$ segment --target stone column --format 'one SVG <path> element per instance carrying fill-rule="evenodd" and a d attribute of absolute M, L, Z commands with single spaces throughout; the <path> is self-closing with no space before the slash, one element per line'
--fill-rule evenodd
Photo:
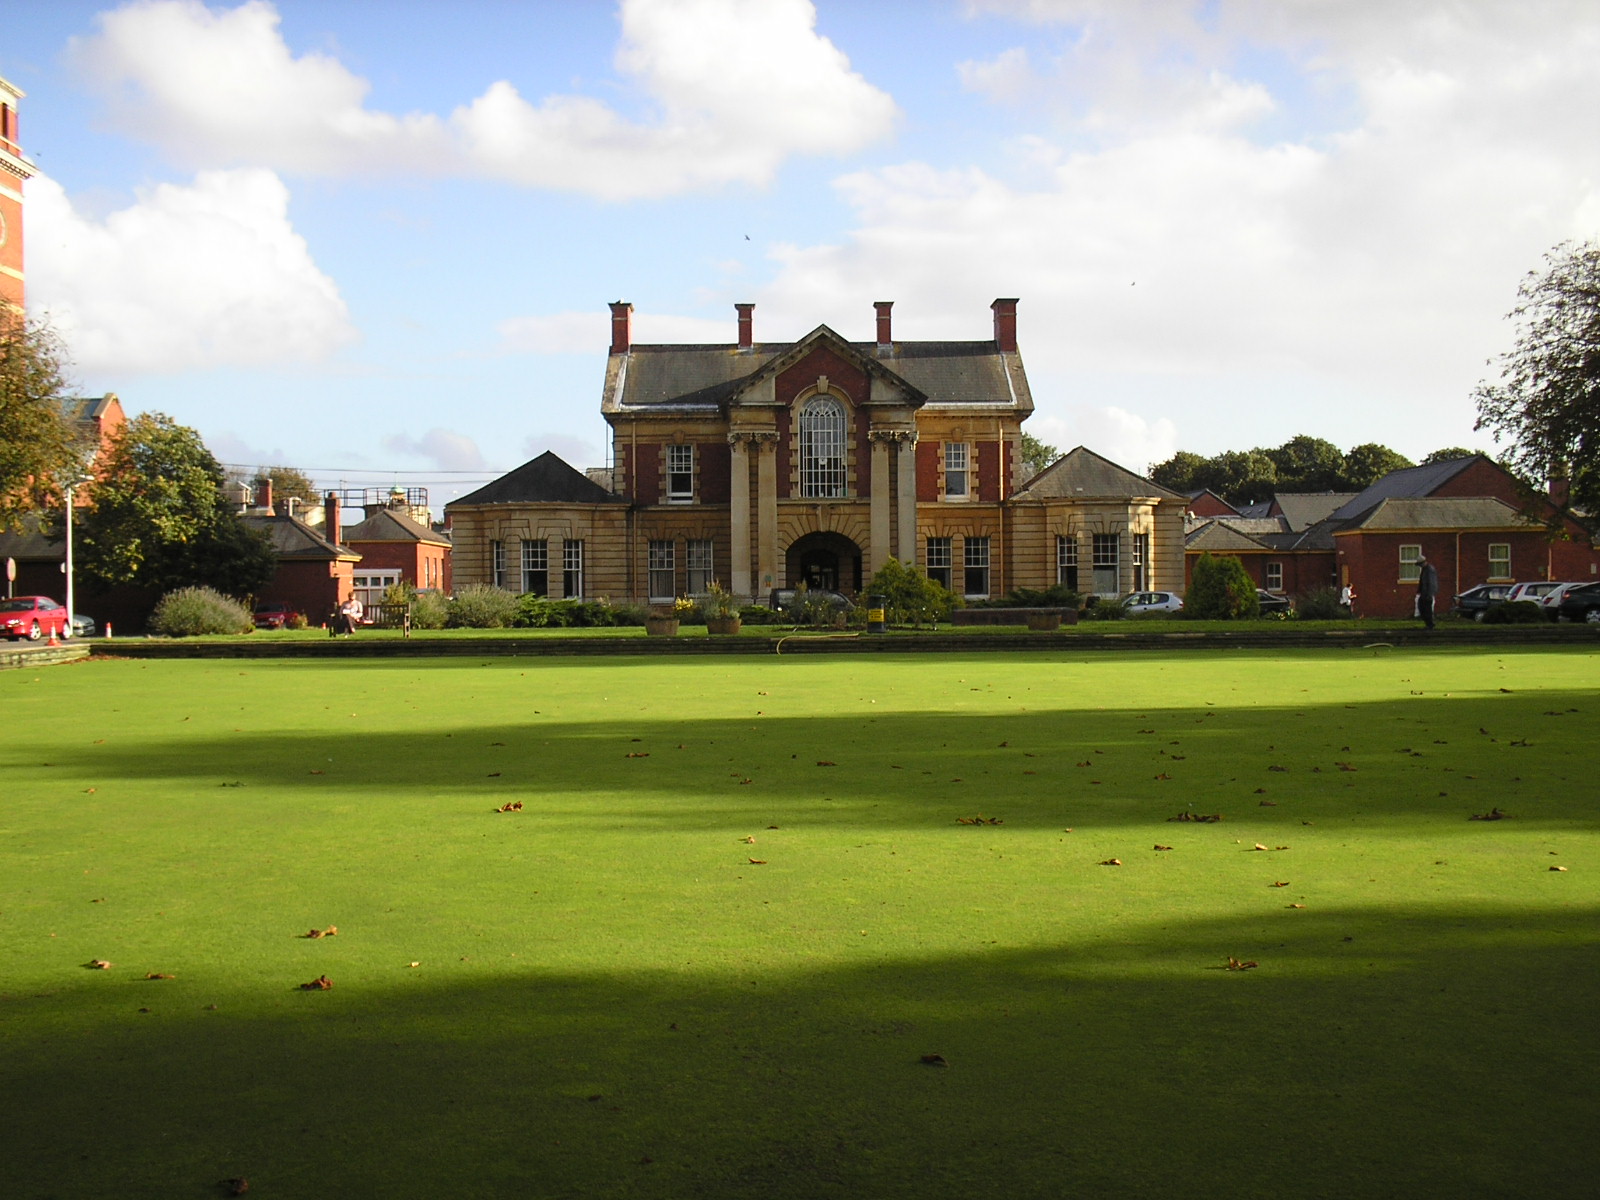
<path fill-rule="evenodd" d="M 898 439 L 899 472 L 898 483 L 898 525 L 897 556 L 904 565 L 917 565 L 921 560 L 917 539 L 916 432 L 906 431 Z"/>
<path fill-rule="evenodd" d="M 757 499 L 757 565 L 758 577 L 755 581 L 758 597 L 765 597 L 768 589 L 778 586 L 779 574 L 776 561 L 777 521 L 777 433 L 763 433 L 756 436 L 758 494 Z"/>
<path fill-rule="evenodd" d="M 890 444 L 893 439 L 893 433 L 875 430 L 868 433 L 871 450 L 869 543 L 867 559 L 867 573 L 869 577 L 877 572 L 892 555 L 890 509 L 891 505 L 889 459 Z"/>
<path fill-rule="evenodd" d="M 730 589 L 735 596 L 745 599 L 755 596 L 752 586 L 751 571 L 750 502 L 748 440 L 744 434 L 729 434 L 731 453 L 730 493 L 731 569 Z"/>

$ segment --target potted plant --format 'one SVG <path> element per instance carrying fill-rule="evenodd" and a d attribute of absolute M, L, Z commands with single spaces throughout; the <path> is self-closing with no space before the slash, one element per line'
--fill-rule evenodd
<path fill-rule="evenodd" d="M 713 581 L 700 605 L 707 627 L 708 635 L 731 635 L 739 633 L 741 626 L 738 600 L 717 582 Z"/>
<path fill-rule="evenodd" d="M 671 606 L 663 606 L 651 609 L 644 618 L 647 636 L 664 636 L 669 637 L 677 635 L 681 617 L 692 614 L 695 607 L 693 601 L 680 597 L 675 600 Z"/>

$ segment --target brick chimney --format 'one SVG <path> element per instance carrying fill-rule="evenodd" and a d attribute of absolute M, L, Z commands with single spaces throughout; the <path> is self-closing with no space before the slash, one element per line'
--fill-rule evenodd
<path fill-rule="evenodd" d="M 631 318 L 633 307 L 629 302 L 619 301 L 610 303 L 612 336 L 610 353 L 614 355 L 628 352 L 631 348 Z"/>
<path fill-rule="evenodd" d="M 256 488 L 255 507 L 269 515 L 274 515 L 272 480 L 268 477 L 261 477 L 256 480 Z"/>
<path fill-rule="evenodd" d="M 324 537 L 329 541 L 335 544 L 340 544 L 340 533 L 342 525 L 341 503 L 337 493 L 327 492 L 324 499 Z"/>
<path fill-rule="evenodd" d="M 753 346 L 753 312 L 755 305 L 751 303 L 736 303 L 735 307 L 738 315 L 738 347 L 742 350 L 750 350 Z"/>
<path fill-rule="evenodd" d="M 1016 307 L 1019 301 L 1015 298 L 993 300 L 991 307 L 994 314 L 994 339 L 997 349 L 1003 352 L 1017 352 L 1016 323 Z"/>
<path fill-rule="evenodd" d="M 876 341 L 880 353 L 888 350 L 892 346 L 891 317 L 892 301 L 879 301 L 874 303 L 876 314 Z"/>

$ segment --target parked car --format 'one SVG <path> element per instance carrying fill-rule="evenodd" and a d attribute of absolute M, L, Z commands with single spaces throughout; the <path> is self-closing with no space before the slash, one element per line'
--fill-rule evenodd
<path fill-rule="evenodd" d="M 1567 620 L 1594 623 L 1600 623 L 1600 583 L 1592 583 L 1570 590 L 1562 599 L 1559 606 L 1559 617 Z"/>
<path fill-rule="evenodd" d="M 1174 593 L 1161 591 L 1148 591 L 1130 594 L 1122 599 L 1121 606 L 1130 615 L 1161 612 L 1168 613 L 1181 611 L 1183 607 L 1183 599 Z"/>
<path fill-rule="evenodd" d="M 255 627 L 261 629 L 282 629 L 291 621 L 300 615 L 297 610 L 288 604 L 277 602 L 265 602 L 257 605 L 254 611 L 253 622 Z"/>
<path fill-rule="evenodd" d="M 1290 599 L 1284 595 L 1270 592 L 1258 587 L 1256 590 L 1260 613 L 1264 615 L 1275 613 L 1288 613 L 1292 606 Z"/>
<path fill-rule="evenodd" d="M 26 639 L 36 641 L 52 634 L 60 638 L 71 637 L 70 621 L 66 608 L 49 598 L 41 596 L 21 596 L 0 601 L 0 633 L 14 640 Z"/>
<path fill-rule="evenodd" d="M 94 637 L 97 632 L 97 624 L 93 618 L 82 614 L 74 613 L 70 617 L 70 622 L 72 635 L 78 637 Z"/>
<path fill-rule="evenodd" d="M 1506 597 L 1507 603 L 1522 601 L 1541 601 L 1543 597 L 1553 590 L 1561 586 L 1558 581 L 1532 581 L 1516 583 Z"/>
<path fill-rule="evenodd" d="M 1507 584 L 1485 584 L 1471 588 L 1464 592 L 1455 596 L 1453 611 L 1457 616 L 1473 619 L 1481 622 L 1490 607 L 1505 602 L 1514 585 Z"/>
<path fill-rule="evenodd" d="M 1552 621 L 1558 621 L 1560 615 L 1559 608 L 1561 601 L 1573 590 L 1588 586 L 1594 581 L 1559 582 L 1554 588 L 1540 597 L 1539 602 L 1546 617 Z"/>

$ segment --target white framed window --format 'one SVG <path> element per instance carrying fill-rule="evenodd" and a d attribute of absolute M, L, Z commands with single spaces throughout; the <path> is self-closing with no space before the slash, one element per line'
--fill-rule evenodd
<path fill-rule="evenodd" d="M 969 495 L 969 444 L 952 442 L 944 444 L 945 458 L 945 499 L 950 500 L 966 500 Z"/>
<path fill-rule="evenodd" d="M 800 413 L 800 489 L 802 498 L 841 498 L 846 496 L 846 416 L 843 404 L 829 396 L 816 396 L 806 402 Z"/>
<path fill-rule="evenodd" d="M 491 556 L 491 582 L 494 587 L 506 588 L 506 564 L 505 543 L 499 540 L 495 540 L 490 542 Z"/>
<path fill-rule="evenodd" d="M 648 544 L 648 588 L 650 601 L 672 601 L 675 597 L 675 575 L 674 542 L 670 540 L 651 540 Z"/>
<path fill-rule="evenodd" d="M 1133 575 L 1132 587 L 1134 591 L 1143 591 L 1147 586 L 1146 569 L 1149 556 L 1149 533 L 1136 533 L 1130 537 Z"/>
<path fill-rule="evenodd" d="M 1420 544 L 1403 544 L 1398 547 L 1399 561 L 1399 583 L 1416 583 L 1420 579 L 1422 548 Z"/>
<path fill-rule="evenodd" d="M 1092 552 L 1092 564 L 1095 594 L 1105 596 L 1114 596 L 1120 592 L 1120 535 L 1115 533 L 1097 533 L 1093 535 Z"/>
<path fill-rule="evenodd" d="M 928 537 L 926 545 L 926 569 L 928 578 L 948 589 L 953 589 L 952 568 L 952 540 L 948 537 Z"/>
<path fill-rule="evenodd" d="M 1056 539 L 1056 552 L 1057 584 L 1076 591 L 1078 587 L 1078 551 L 1077 540 L 1074 535 L 1058 535 Z"/>
<path fill-rule="evenodd" d="M 707 593 L 714 578 L 713 565 L 713 543 L 711 539 L 689 539 L 686 543 L 686 592 L 690 595 L 703 595 Z"/>
<path fill-rule="evenodd" d="M 1509 543 L 1492 543 L 1488 545 L 1489 579 L 1494 580 L 1508 580 L 1512 578 L 1511 561 L 1511 548 Z"/>
<path fill-rule="evenodd" d="M 549 591 L 548 546 L 545 540 L 529 541 L 525 540 L 521 544 L 521 589 L 523 593 L 530 593 L 540 596 L 547 596 Z"/>
<path fill-rule="evenodd" d="M 964 538 L 964 595 L 968 597 L 985 597 L 989 595 L 990 538 L 986 536 Z"/>
<path fill-rule="evenodd" d="M 578 539 L 563 539 L 563 597 L 570 599 L 579 599 L 584 595 L 584 574 L 583 541 Z"/>
<path fill-rule="evenodd" d="M 669 503 L 688 503 L 694 500 L 694 445 L 667 445 L 667 499 Z"/>
<path fill-rule="evenodd" d="M 396 567 L 395 569 L 368 569 L 355 574 L 351 580 L 356 597 L 367 608 L 381 602 L 387 588 L 400 582 L 403 573 Z"/>
<path fill-rule="evenodd" d="M 1268 561 L 1265 567 L 1266 590 L 1280 593 L 1283 589 L 1283 563 L 1274 561 Z"/>

